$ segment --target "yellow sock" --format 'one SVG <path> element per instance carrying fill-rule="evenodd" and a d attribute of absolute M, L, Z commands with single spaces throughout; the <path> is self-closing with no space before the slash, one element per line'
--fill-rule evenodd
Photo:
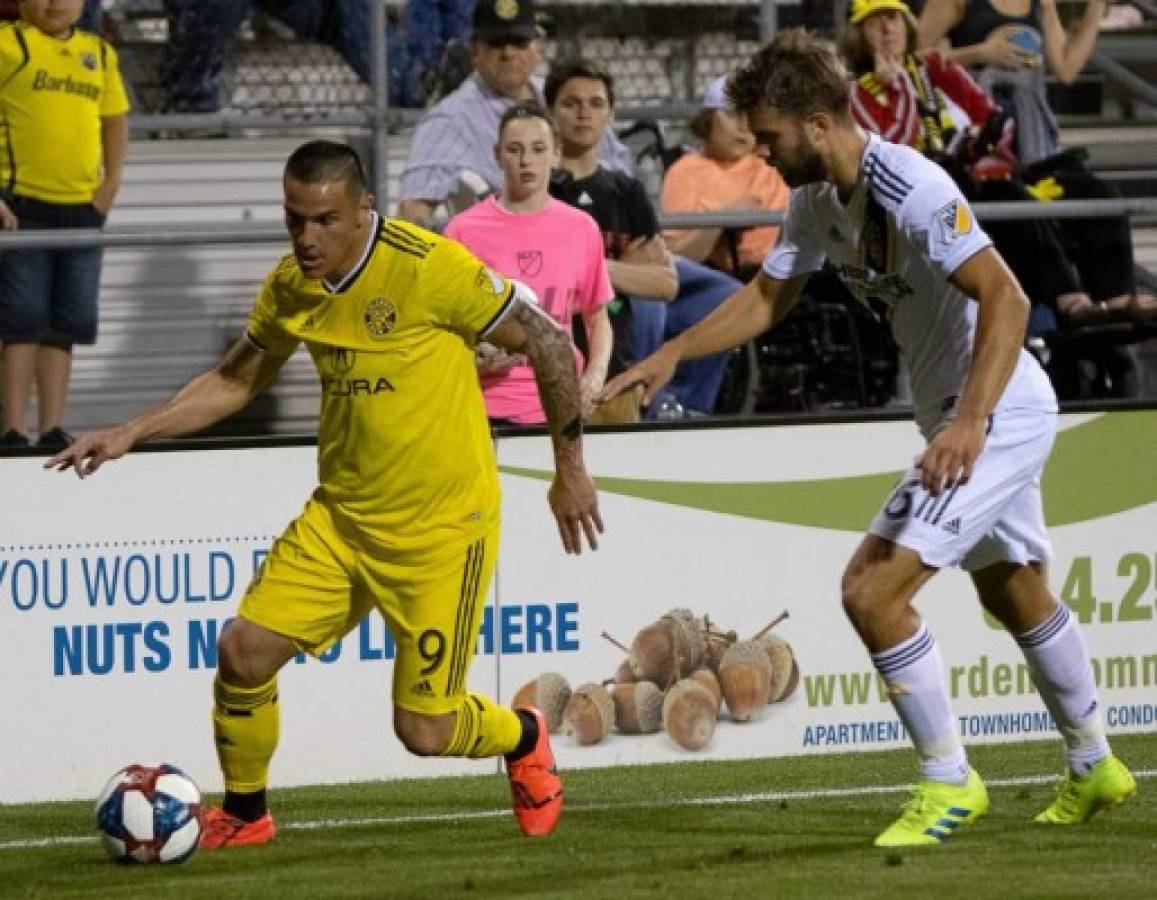
<path fill-rule="evenodd" d="M 227 790 L 239 793 L 249 793 L 265 789 L 268 779 L 269 764 L 277 745 L 279 736 L 279 710 L 276 677 L 256 688 L 244 688 L 227 685 L 218 678 L 214 682 L 213 724 L 216 747 Z"/>
<path fill-rule="evenodd" d="M 519 717 L 511 708 L 499 705 L 487 697 L 479 694 L 464 695 L 458 707 L 453 737 L 442 755 L 447 756 L 478 758 L 491 757 L 508 754 L 516 748 L 522 735 L 523 726 Z"/>

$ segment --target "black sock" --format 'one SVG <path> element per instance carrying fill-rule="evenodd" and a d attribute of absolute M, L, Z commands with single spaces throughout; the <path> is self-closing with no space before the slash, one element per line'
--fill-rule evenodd
<path fill-rule="evenodd" d="M 530 752 L 537 743 L 539 735 L 538 720 L 530 713 L 521 709 L 515 711 L 521 721 L 523 730 L 519 742 L 512 752 L 506 755 L 506 761 L 511 762 L 516 761 Z"/>
<path fill-rule="evenodd" d="M 267 812 L 266 793 L 263 789 L 252 793 L 242 793 L 227 791 L 222 806 L 225 812 L 232 816 L 246 822 L 253 822 L 260 818 Z"/>

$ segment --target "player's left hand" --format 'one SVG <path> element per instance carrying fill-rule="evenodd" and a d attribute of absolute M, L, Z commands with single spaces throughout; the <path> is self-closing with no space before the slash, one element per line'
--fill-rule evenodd
<path fill-rule="evenodd" d="M 568 554 L 580 555 L 583 548 L 583 534 L 592 551 L 598 549 L 597 535 L 603 532 L 603 524 L 598 508 L 597 492 L 591 478 L 581 464 L 577 466 L 566 466 L 558 469 L 548 494 L 548 502 L 557 522 L 564 549 Z"/>
<path fill-rule="evenodd" d="M 933 437 L 916 464 L 922 473 L 922 486 L 933 496 L 937 496 L 944 491 L 968 482 L 986 439 L 987 419 L 960 417 L 952 420 Z"/>

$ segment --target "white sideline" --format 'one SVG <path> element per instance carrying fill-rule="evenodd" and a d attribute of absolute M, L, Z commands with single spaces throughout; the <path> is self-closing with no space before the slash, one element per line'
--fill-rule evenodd
<path fill-rule="evenodd" d="M 825 799 L 909 792 L 911 783 L 901 784 L 852 787 L 848 788 L 750 793 L 626 803 L 597 803 L 566 806 L 567 814 L 618 809 L 647 809 Z M 453 822 L 493 818 L 511 815 L 509 807 L 498 809 L 453 813 L 440 813 L 349 819 L 310 820 L 284 823 L 278 829 L 285 831 L 409 824 L 428 822 Z M 0 851 L 93 843 L 98 839 L 94 836 L 60 836 L 45 838 L 0 842 Z M 1054 773 L 985 780 L 986 785 L 993 787 L 1017 786 L 1055 782 L 1058 776 Z M 1132 772 L 1137 779 L 1157 778 L 1157 768 Z"/>

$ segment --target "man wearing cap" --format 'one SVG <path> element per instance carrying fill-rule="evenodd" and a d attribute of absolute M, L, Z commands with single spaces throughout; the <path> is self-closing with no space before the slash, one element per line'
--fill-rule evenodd
<path fill-rule="evenodd" d="M 398 216 L 419 224 L 430 223 L 436 208 L 460 190 L 460 176 L 469 173 L 463 181 L 479 195 L 502 188 L 502 176 L 493 155 L 500 117 L 515 101 L 542 100 L 542 79 L 533 74 L 541 61 L 541 44 L 534 3 L 529 0 L 479 0 L 475 9 L 471 49 L 474 71 L 460 87 L 433 107 L 420 122 L 414 134 L 399 190 Z M 608 168 L 628 172 L 633 169 L 628 149 L 608 130 L 600 143 L 599 160 Z"/>
<path fill-rule="evenodd" d="M 789 201 L 790 191 L 777 170 L 754 154 L 755 142 L 744 120 L 731 110 L 726 98 L 726 76 L 712 82 L 705 93 L 700 109 L 689 123 L 689 130 L 702 144 L 701 152 L 688 152 L 672 165 L 663 181 L 661 203 L 664 213 L 694 213 L 728 211 L 764 211 L 785 209 Z M 686 257 L 742 276 L 755 270 L 775 243 L 780 229 L 769 226 L 732 231 L 717 227 L 679 230 L 669 229 L 664 233 L 671 250 Z"/>

